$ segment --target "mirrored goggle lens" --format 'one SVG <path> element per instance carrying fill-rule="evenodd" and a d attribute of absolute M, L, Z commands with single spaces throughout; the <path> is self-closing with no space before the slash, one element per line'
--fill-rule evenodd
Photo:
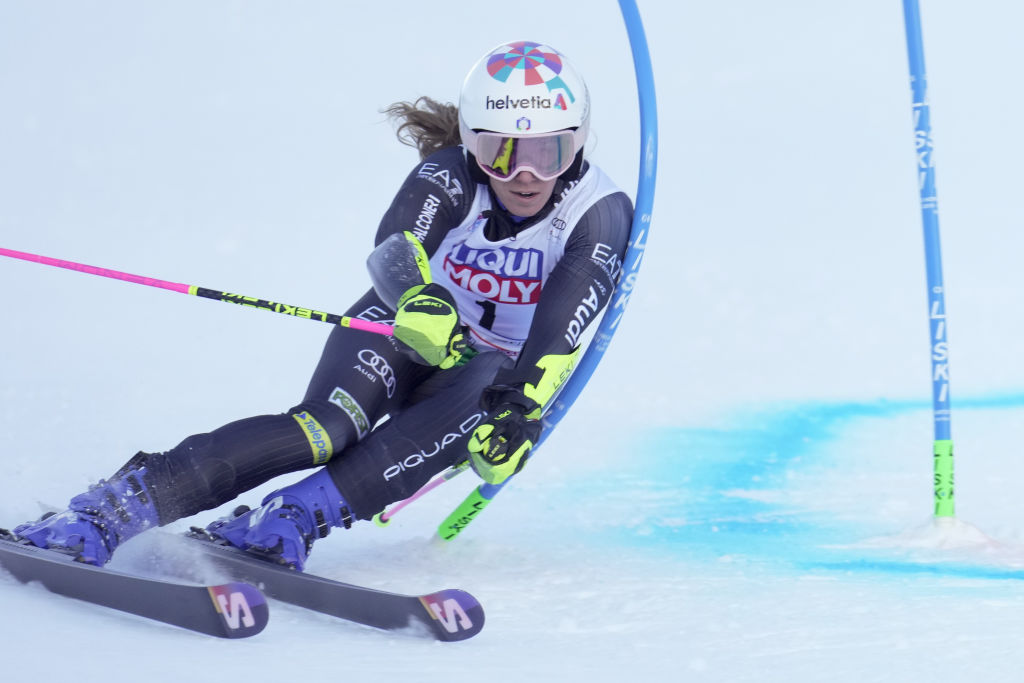
<path fill-rule="evenodd" d="M 542 180 L 550 180 L 565 172 L 574 160 L 574 136 L 570 130 L 561 133 L 532 137 L 510 137 L 492 133 L 483 132 L 477 133 L 477 162 L 487 174 L 499 180 L 509 180 L 519 171 L 528 170 Z"/>

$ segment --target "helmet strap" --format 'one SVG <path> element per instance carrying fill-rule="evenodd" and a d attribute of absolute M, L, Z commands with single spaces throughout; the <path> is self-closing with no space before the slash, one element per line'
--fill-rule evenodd
<path fill-rule="evenodd" d="M 470 177 L 475 183 L 480 184 L 489 185 L 490 178 L 479 165 L 474 154 L 473 154 L 464 148 L 469 168 Z"/>
<path fill-rule="evenodd" d="M 583 151 L 581 148 L 577 153 L 571 166 L 557 178 L 560 180 L 567 182 L 571 182 L 577 180 L 581 177 L 583 170 Z"/>
<path fill-rule="evenodd" d="M 566 188 L 566 183 L 559 178 L 556 182 L 548 202 L 534 215 L 524 219 L 516 220 L 501 203 L 490 184 L 486 185 L 491 200 L 492 209 L 484 210 L 483 214 L 488 220 L 484 230 L 485 237 L 492 242 L 513 237 L 549 217 L 553 209 L 560 199 Z"/>

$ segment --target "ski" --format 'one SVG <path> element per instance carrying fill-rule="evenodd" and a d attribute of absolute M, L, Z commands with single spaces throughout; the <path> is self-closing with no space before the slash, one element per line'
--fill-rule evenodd
<path fill-rule="evenodd" d="M 220 570 L 233 580 L 244 581 L 259 587 L 267 597 L 359 624 L 390 631 L 409 629 L 414 633 L 425 632 L 439 641 L 456 641 L 468 639 L 480 632 L 484 624 L 484 611 L 479 602 L 467 592 L 455 588 L 417 596 L 393 593 L 341 582 L 292 569 L 256 555 L 212 540 L 202 529 L 194 528 L 184 535 L 192 547 L 201 552 Z"/>
<path fill-rule="evenodd" d="M 78 562 L 70 555 L 54 550 L 39 548 L 16 540 L 10 532 L 0 529 L 0 565 L 21 583 L 38 582 L 51 592 L 212 636 L 227 638 L 240 638 L 252 636 L 262 631 L 269 621 L 268 605 L 259 590 L 245 583 L 235 582 L 209 586 L 184 584 L 148 578 Z"/>

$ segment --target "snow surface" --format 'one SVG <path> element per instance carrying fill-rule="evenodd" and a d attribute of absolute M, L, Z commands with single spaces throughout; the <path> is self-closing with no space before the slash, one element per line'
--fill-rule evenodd
<path fill-rule="evenodd" d="M 402 514 L 388 531 L 365 525 L 318 543 L 310 571 L 406 593 L 462 586 L 484 603 L 488 623 L 479 637 L 456 645 L 381 633 L 273 603 L 271 625 L 256 638 L 228 643 L 50 595 L 0 575 L 0 640 L 5 646 L 4 682 L 36 680 L 39 668 L 79 681 L 285 680 L 290 681 L 623 680 L 778 681 L 1017 681 L 1024 661 L 1024 528 L 1019 491 L 1024 423 L 1024 368 L 1020 355 L 1024 209 L 1018 199 L 1021 3 L 922 1 L 935 141 L 950 340 L 959 522 L 938 528 L 931 519 L 931 411 L 924 266 L 902 16 L 899 2 L 641 2 L 659 88 L 660 162 L 652 233 L 637 292 L 601 369 L 535 461 L 456 543 L 430 543 L 435 524 L 475 483 L 465 474 Z M 460 12 L 421 2 L 23 2 L 0 0 L 0 246 L 338 312 L 369 282 L 362 267 L 377 220 L 416 156 L 397 143 L 379 108 L 424 94 L 453 100 L 468 64 L 497 42 L 522 36 L 551 43 L 570 55 L 587 75 L 593 99 L 594 158 L 630 193 L 636 187 L 638 124 L 631 58 L 616 3 L 551 2 L 519 12 L 476 2 Z M 323 326 L 34 264 L 3 260 L 0 283 L 6 302 L 2 336 L 3 524 L 15 525 L 108 475 L 136 450 L 168 449 L 185 436 L 249 415 L 285 410 L 300 397 L 328 330 Z M 143 536 L 125 545 L 114 566 L 146 572 L 158 536 Z"/>

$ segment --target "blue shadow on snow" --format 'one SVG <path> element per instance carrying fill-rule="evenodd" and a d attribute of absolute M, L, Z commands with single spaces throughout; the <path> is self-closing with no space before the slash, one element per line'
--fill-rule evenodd
<path fill-rule="evenodd" d="M 777 564 L 812 571 L 837 572 L 871 572 L 985 579 L 1024 579 L 1024 570 L 950 562 L 921 562 L 883 556 L 872 558 L 868 550 L 828 547 L 857 536 L 853 519 L 846 524 L 829 513 L 802 506 L 794 490 L 816 473 L 834 470 L 838 436 L 846 432 L 855 421 L 868 418 L 891 418 L 931 409 L 930 403 L 919 401 L 880 401 L 871 403 L 799 404 L 743 417 L 739 427 L 667 429 L 648 434 L 636 450 L 637 468 L 614 481 L 588 482 L 588 490 L 614 498 L 616 492 L 628 492 L 622 526 L 625 543 L 671 549 L 695 558 L 719 559 L 726 557 L 768 565 Z M 1024 393 L 958 400 L 955 408 L 968 410 L 1024 408 Z"/>

